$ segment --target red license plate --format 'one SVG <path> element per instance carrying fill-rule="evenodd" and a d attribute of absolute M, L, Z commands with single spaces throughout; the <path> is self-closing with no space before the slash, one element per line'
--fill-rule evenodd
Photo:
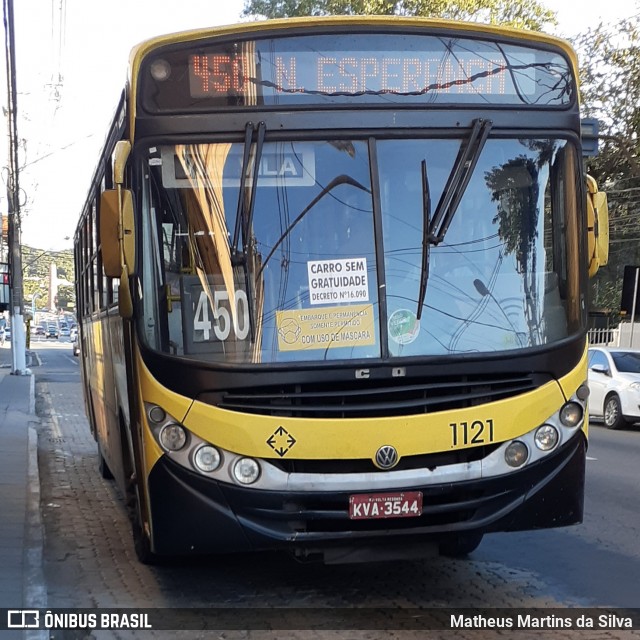
<path fill-rule="evenodd" d="M 422 513 L 422 493 L 415 491 L 410 492 L 375 494 L 363 494 L 351 495 L 349 499 L 349 513 L 350 519 L 367 519 L 413 517 L 419 517 Z"/>

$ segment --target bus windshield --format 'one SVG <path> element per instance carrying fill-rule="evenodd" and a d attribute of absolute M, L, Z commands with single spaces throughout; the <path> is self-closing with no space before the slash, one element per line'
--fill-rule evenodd
<path fill-rule="evenodd" d="M 429 195 L 435 206 L 442 197 L 465 138 L 339 139 L 317 141 L 268 141 L 245 151 L 245 144 L 217 142 L 145 146 L 143 158 L 141 296 L 140 330 L 150 348 L 172 355 L 220 363 L 259 363 L 491 353 L 543 346 L 580 331 L 584 324 L 579 259 L 581 177 L 577 152 L 569 141 L 558 138 L 489 138 L 482 149 L 443 240 L 429 248 L 428 273 L 422 269 L 425 220 L 424 166 L 428 177 Z"/>

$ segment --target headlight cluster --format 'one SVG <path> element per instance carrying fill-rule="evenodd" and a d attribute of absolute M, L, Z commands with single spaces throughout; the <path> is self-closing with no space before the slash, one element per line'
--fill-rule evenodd
<path fill-rule="evenodd" d="M 203 445 L 196 450 L 193 460 L 196 467 L 203 472 L 206 473 L 212 472 L 219 468 L 222 461 L 222 457 L 219 451 L 214 447 L 210 445 Z"/>
<path fill-rule="evenodd" d="M 182 449 L 185 445 L 188 439 L 186 430 L 181 426 L 175 423 L 171 423 L 162 427 L 159 434 L 160 443 L 165 450 L 174 452 Z"/>
<path fill-rule="evenodd" d="M 543 424 L 526 434 L 506 444 L 503 449 L 504 461 L 508 467 L 513 468 L 521 467 L 528 462 L 537 460 L 556 449 L 561 443 L 569 438 L 583 422 L 585 413 L 585 404 L 588 397 L 588 389 L 585 384 L 576 391 L 576 395 L 563 405 L 559 411 L 553 415 Z"/>
<path fill-rule="evenodd" d="M 145 403 L 146 413 L 149 425 L 156 440 L 167 456 L 179 464 L 197 472 L 226 482 L 233 481 L 241 485 L 252 485 L 261 477 L 261 467 L 259 461 L 252 458 L 244 457 L 225 451 L 205 441 L 191 432 L 177 420 L 168 414 L 160 406 Z"/>

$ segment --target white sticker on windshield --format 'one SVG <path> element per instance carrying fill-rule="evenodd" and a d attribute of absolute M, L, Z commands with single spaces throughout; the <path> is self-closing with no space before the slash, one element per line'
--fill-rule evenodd
<path fill-rule="evenodd" d="M 215 186 L 221 181 L 223 187 L 240 187 L 244 153 L 242 145 L 227 146 L 216 152 L 216 145 L 184 145 L 179 147 L 165 146 L 161 147 L 162 183 L 165 188 L 192 188 Z M 300 143 L 295 145 L 274 143 L 264 146 L 258 164 L 258 187 L 307 187 L 315 185 L 315 155 L 313 146 Z"/>
<path fill-rule="evenodd" d="M 311 305 L 334 303 L 364 302 L 369 300 L 368 289 L 367 258 L 360 258 L 308 261 L 309 297 Z"/>

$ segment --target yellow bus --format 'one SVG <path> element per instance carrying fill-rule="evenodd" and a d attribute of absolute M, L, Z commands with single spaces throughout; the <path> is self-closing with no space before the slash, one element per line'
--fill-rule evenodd
<path fill-rule="evenodd" d="M 87 412 L 103 477 L 114 477 L 130 505 L 136 552 L 143 563 L 168 555 L 277 550 L 330 562 L 423 553 L 435 548 L 445 555 L 468 555 L 486 533 L 571 525 L 582 520 L 587 433 L 586 330 L 588 279 L 607 258 L 607 199 L 584 173 L 576 57 L 567 42 L 541 34 L 485 25 L 396 17 L 331 17 L 257 22 L 167 35 L 141 43 L 131 53 L 129 76 L 102 150 L 74 239 L 82 370 Z"/>

